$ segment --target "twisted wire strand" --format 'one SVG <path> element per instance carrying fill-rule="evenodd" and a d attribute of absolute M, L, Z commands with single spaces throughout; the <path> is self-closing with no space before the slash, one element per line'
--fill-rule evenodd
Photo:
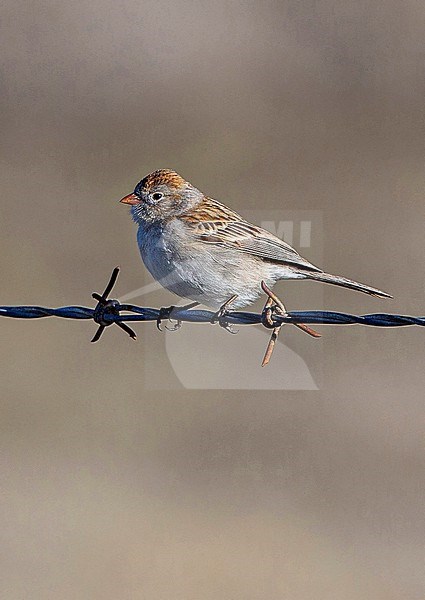
<path fill-rule="evenodd" d="M 53 316 L 62 318 L 77 319 L 93 319 L 94 309 L 80 306 L 68 306 L 56 308 L 52 308 L 36 306 L 0 306 L 0 316 L 25 319 L 32 319 Z"/>
<path fill-rule="evenodd" d="M 287 323 L 300 323 L 334 325 L 347 325 L 356 324 L 380 327 L 425 326 L 425 316 L 420 317 L 383 313 L 378 313 L 359 315 L 329 311 L 289 311 L 286 316 L 274 315 L 273 320 L 277 325 Z M 0 316 L 23 319 L 34 319 L 48 317 L 55 317 L 82 320 L 95 320 L 95 308 L 79 306 L 67 306 L 56 308 L 52 308 L 36 306 L 0 306 Z M 103 321 L 108 324 L 123 322 L 134 322 L 157 321 L 161 316 L 161 309 L 122 304 L 115 301 L 112 313 L 106 308 L 102 315 Z M 216 313 L 208 310 L 188 309 L 176 307 L 172 313 L 172 318 L 179 321 L 197 323 L 211 323 Z M 263 315 L 259 313 L 228 311 L 225 316 L 225 320 L 230 324 L 249 325 L 262 323 Z M 133 314 L 119 314 L 123 312 Z"/>
<path fill-rule="evenodd" d="M 118 300 L 110 299 L 109 296 L 118 278 L 120 267 L 115 267 L 102 295 L 94 291 L 91 296 L 98 301 L 94 308 L 78 306 L 67 306 L 56 308 L 23 305 L 19 306 L 0 306 L 0 316 L 12 318 L 29 319 L 52 317 L 92 320 L 99 326 L 91 342 L 99 341 L 106 327 L 115 324 L 135 340 L 136 334 L 125 322 L 138 322 L 155 321 L 159 329 L 163 320 L 173 320 L 177 322 L 174 329 L 178 328 L 181 322 L 204 323 L 216 323 L 233 333 L 231 325 L 247 325 L 260 324 L 273 330 L 271 341 L 263 365 L 270 359 L 273 344 L 281 325 L 288 323 L 296 324 L 313 337 L 321 337 L 318 333 L 308 328 L 306 324 L 320 324 L 343 325 L 357 324 L 380 327 L 396 327 L 412 325 L 425 326 L 425 317 L 417 317 L 384 313 L 368 314 L 359 316 L 345 313 L 326 311 L 301 311 L 283 312 L 283 310 L 271 311 L 269 302 L 284 308 L 280 301 L 263 281 L 261 285 L 269 299 L 261 313 L 228 311 L 226 307 L 231 299 L 217 312 L 194 308 L 196 303 L 184 307 L 156 308 L 142 307 L 130 304 L 121 304 Z"/>
<path fill-rule="evenodd" d="M 136 322 L 156 321 L 157 328 L 161 330 L 161 324 L 163 320 L 175 321 L 174 325 L 168 329 L 177 330 L 183 322 L 218 324 L 231 333 L 236 333 L 232 326 L 261 324 L 272 331 L 262 363 L 263 367 L 269 363 L 282 325 L 290 322 L 314 338 L 322 337 L 320 333 L 311 328 L 306 324 L 347 325 L 357 324 L 378 327 L 425 326 L 425 317 L 419 317 L 381 313 L 358 315 L 329 311 L 295 311 L 287 312 L 281 301 L 263 280 L 261 286 L 267 297 L 262 313 L 231 311 L 227 309 L 236 296 L 231 298 L 216 312 L 195 308 L 196 302 L 186 306 L 163 308 L 158 309 L 127 304 L 122 304 L 117 300 L 108 298 L 118 277 L 120 268 L 116 267 L 113 271 L 108 283 L 102 294 L 93 291 L 92 296 L 97 302 L 96 307 L 68 306 L 53 308 L 34 306 L 0 306 L 0 316 L 12 318 L 29 319 L 52 317 L 92 320 L 99 326 L 90 342 L 98 342 L 107 327 L 114 324 L 121 329 L 132 339 L 136 339 L 136 334 L 127 323 Z"/>

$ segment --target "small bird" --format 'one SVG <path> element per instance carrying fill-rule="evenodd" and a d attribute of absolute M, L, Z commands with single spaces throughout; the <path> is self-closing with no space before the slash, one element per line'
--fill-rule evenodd
<path fill-rule="evenodd" d="M 247 221 L 225 205 L 205 195 L 173 170 L 161 169 L 150 173 L 137 184 L 133 192 L 121 199 L 122 203 L 130 205 L 133 220 L 138 224 L 137 240 L 143 261 L 152 276 L 166 288 L 179 296 L 190 299 L 215 309 L 222 307 L 231 296 L 238 295 L 232 302 L 232 308 L 243 308 L 254 302 L 262 293 L 261 280 L 271 287 L 279 280 L 298 279 L 308 279 L 336 285 L 363 292 L 375 296 L 392 298 L 387 293 L 346 278 L 326 273 L 299 255 L 295 249 L 268 231 Z"/>

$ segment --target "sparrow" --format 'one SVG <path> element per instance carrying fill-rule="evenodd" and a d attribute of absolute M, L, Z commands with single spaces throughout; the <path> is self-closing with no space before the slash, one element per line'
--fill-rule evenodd
<path fill-rule="evenodd" d="M 207 196 L 173 170 L 161 169 L 148 174 L 136 186 L 133 192 L 122 198 L 120 202 L 131 206 L 131 216 L 138 226 L 137 239 L 141 257 L 150 274 L 167 289 L 177 295 L 216 309 L 223 306 L 233 295 L 232 308 L 243 308 L 254 302 L 262 293 L 260 282 L 264 281 L 270 289 L 278 280 L 312 280 L 344 287 L 374 296 L 392 298 L 390 294 L 364 284 L 339 276 L 327 273 L 304 258 L 291 246 L 265 229 L 249 222 L 225 205 Z"/>

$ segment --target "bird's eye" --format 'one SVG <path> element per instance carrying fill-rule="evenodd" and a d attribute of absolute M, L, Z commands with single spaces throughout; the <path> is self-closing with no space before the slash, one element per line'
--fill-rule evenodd
<path fill-rule="evenodd" d="M 161 198 L 162 200 L 163 194 L 159 192 L 156 192 L 152 194 L 152 199 L 156 201 L 160 200 Z"/>

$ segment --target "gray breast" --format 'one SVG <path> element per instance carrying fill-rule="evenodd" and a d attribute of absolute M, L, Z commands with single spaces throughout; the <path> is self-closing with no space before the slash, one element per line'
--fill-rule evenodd
<path fill-rule="evenodd" d="M 187 238 L 185 239 L 182 231 L 172 223 L 164 226 L 151 225 L 147 228 L 139 225 L 138 236 L 138 243 L 143 262 L 153 277 L 169 290 L 183 297 L 191 298 L 202 293 L 196 274 L 198 270 L 195 265 Z"/>

